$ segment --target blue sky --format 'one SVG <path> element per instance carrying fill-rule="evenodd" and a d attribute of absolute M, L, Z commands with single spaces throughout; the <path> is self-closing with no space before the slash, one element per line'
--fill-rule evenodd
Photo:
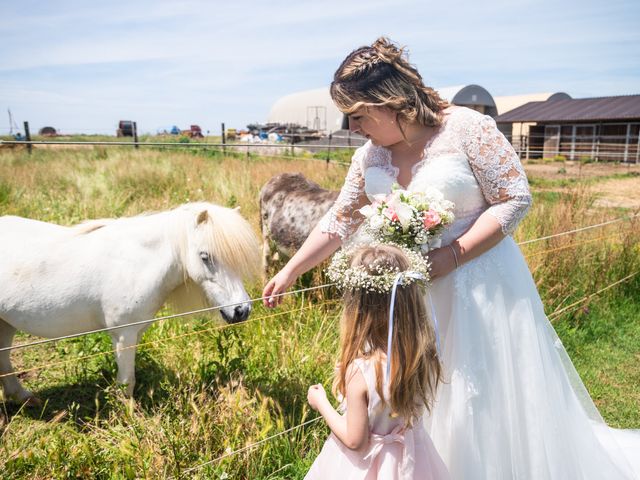
<path fill-rule="evenodd" d="M 175 123 L 185 129 L 194 122 L 217 134 L 223 121 L 230 127 L 242 128 L 249 122 L 265 122 L 271 105 L 282 95 L 328 85 L 337 66 L 348 52 L 384 34 L 408 48 L 410 57 L 428 84 L 437 87 L 475 83 L 484 87 L 494 96 L 527 93 L 565 91 L 575 98 L 640 93 L 640 2 L 636 0 L 578 1 L 547 0 L 439 1 L 269 1 L 224 2 L 212 1 L 31 1 L 11 2 L 0 0 L 0 108 L 0 135 L 9 132 L 8 107 L 20 126 L 27 119 L 33 131 L 47 124 L 66 132 L 113 133 L 119 119 L 135 119 L 141 131 L 152 132 Z"/>

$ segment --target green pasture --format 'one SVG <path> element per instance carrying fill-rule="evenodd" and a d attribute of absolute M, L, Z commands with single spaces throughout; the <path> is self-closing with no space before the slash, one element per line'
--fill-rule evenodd
<path fill-rule="evenodd" d="M 108 335 L 99 334 L 16 351 L 11 356 L 23 382 L 44 401 L 44 406 L 29 408 L 7 402 L 0 403 L 0 475 L 3 479 L 84 478 L 113 479 L 156 478 L 301 479 L 329 433 L 323 422 L 312 423 L 237 454 L 212 462 L 222 455 L 247 446 L 316 417 L 305 402 L 308 385 L 320 382 L 329 387 L 336 355 L 339 305 L 334 292 L 310 292 L 289 297 L 280 310 L 267 310 L 257 303 L 247 323 L 226 327 L 216 315 L 202 315 L 157 322 L 146 331 L 136 359 L 137 383 L 133 401 L 125 399 L 115 384 L 115 364 Z M 146 147 L 82 147 L 78 148 L 35 148 L 31 155 L 20 149 L 0 149 L 0 215 L 16 215 L 68 225 L 92 218 L 116 217 L 172 208 L 186 201 L 207 201 L 238 207 L 259 233 L 258 191 L 273 174 L 295 170 L 328 188 L 339 189 L 347 167 L 325 160 L 324 154 L 273 158 L 199 148 L 193 150 Z M 610 226 L 522 246 L 548 313 L 572 360 L 606 421 L 616 427 L 640 429 L 640 274 L 582 302 L 585 297 L 640 269 L 640 230 L 638 221 L 623 221 Z M 535 204 L 515 235 L 519 242 L 634 213 L 628 210 L 595 207 L 591 188 L 598 180 L 564 182 L 531 178 Z M 317 272 L 301 278 L 299 286 L 315 285 L 323 276 Z M 252 297 L 260 295 L 262 284 L 248 286 Z M 345 152 L 332 154 L 332 161 L 349 159 Z M 25 343 L 36 339 L 21 333 L 16 340 Z M 580 302 L 554 317 L 559 310 Z"/>

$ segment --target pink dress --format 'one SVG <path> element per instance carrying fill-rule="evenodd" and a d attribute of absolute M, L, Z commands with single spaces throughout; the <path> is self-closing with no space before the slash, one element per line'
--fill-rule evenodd
<path fill-rule="evenodd" d="M 437 480 L 450 479 L 447 469 L 426 432 L 423 420 L 417 419 L 411 428 L 403 429 L 404 422 L 402 418 L 392 418 L 388 407 L 382 407 L 380 397 L 375 388 L 375 365 L 372 360 L 357 359 L 355 363 L 362 373 L 367 385 L 369 403 L 368 408 L 370 439 L 366 450 L 357 452 L 349 449 L 332 433 L 325 443 L 322 450 L 305 477 L 305 480 L 376 480 Z M 384 382 L 385 391 L 388 384 L 385 377 Z"/>

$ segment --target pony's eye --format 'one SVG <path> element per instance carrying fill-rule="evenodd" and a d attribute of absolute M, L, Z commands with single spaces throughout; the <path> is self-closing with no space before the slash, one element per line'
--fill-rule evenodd
<path fill-rule="evenodd" d="M 200 252 L 200 257 L 203 262 L 208 262 L 210 261 L 210 257 L 208 253 L 203 251 L 204 252 Z"/>

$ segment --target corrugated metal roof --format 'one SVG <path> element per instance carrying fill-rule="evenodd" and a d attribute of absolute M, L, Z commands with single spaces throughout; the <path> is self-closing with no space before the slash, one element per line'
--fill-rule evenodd
<path fill-rule="evenodd" d="M 640 119 L 640 95 L 574 99 L 569 99 L 546 101 L 530 102 L 496 117 L 495 121 L 499 123 L 528 122 L 598 121 L 607 120 L 625 120 Z"/>
<path fill-rule="evenodd" d="M 546 101 L 555 96 L 558 98 L 571 98 L 569 95 L 563 92 L 552 92 L 548 93 L 533 93 L 516 95 L 502 96 L 494 96 L 494 99 L 499 115 L 513 110 L 527 103 L 532 102 Z"/>

